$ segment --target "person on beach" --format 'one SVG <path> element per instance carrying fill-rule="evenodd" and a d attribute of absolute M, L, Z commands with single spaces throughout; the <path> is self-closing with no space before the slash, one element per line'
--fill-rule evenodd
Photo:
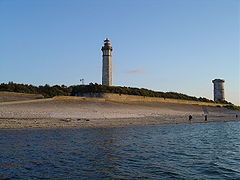
<path fill-rule="evenodd" d="M 207 121 L 207 115 L 203 116 L 205 117 L 205 121 Z"/>
<path fill-rule="evenodd" d="M 192 115 L 189 115 L 189 121 L 193 120 L 192 119 Z"/>

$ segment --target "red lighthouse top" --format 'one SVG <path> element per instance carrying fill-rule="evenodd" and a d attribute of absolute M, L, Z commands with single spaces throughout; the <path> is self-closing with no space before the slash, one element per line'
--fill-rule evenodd
<path fill-rule="evenodd" d="M 104 39 L 104 42 L 110 42 L 110 41 L 107 37 L 105 41 Z"/>
<path fill-rule="evenodd" d="M 104 47 L 103 45 L 102 50 L 111 50 L 112 52 L 112 48 L 110 42 L 110 41 L 107 37 L 105 41 L 104 39 Z"/>

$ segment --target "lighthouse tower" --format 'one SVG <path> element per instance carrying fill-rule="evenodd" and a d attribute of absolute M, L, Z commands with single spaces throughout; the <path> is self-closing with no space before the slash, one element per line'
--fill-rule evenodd
<path fill-rule="evenodd" d="M 224 87 L 224 82 L 226 82 L 222 79 L 215 79 L 211 82 L 214 84 L 214 101 L 223 101 L 225 100 Z"/>
<path fill-rule="evenodd" d="M 102 85 L 104 85 L 111 86 L 112 84 L 112 48 L 110 42 L 111 41 L 107 39 L 104 41 L 104 45 L 101 50 L 102 50 L 103 55 L 102 74 Z"/>

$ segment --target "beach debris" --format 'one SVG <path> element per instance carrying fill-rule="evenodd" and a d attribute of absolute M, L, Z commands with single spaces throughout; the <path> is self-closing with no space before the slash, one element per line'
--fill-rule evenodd
<path fill-rule="evenodd" d="M 204 116 L 205 121 L 207 121 L 207 115 Z"/>
<path fill-rule="evenodd" d="M 79 118 L 76 120 L 81 121 L 91 121 L 89 119 L 85 118 Z"/>
<path fill-rule="evenodd" d="M 69 122 L 71 121 L 71 118 L 66 118 L 68 119 L 60 119 L 60 121 Z"/>
<path fill-rule="evenodd" d="M 189 121 L 193 120 L 192 119 L 192 115 L 189 115 Z"/>

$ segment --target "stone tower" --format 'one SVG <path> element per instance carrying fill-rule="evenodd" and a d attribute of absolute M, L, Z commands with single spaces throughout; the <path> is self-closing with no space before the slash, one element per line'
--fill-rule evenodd
<path fill-rule="evenodd" d="M 224 82 L 226 82 L 222 79 L 215 79 L 212 81 L 214 85 L 214 101 L 223 101 L 225 100 L 224 89 Z"/>
<path fill-rule="evenodd" d="M 107 39 L 104 41 L 104 45 L 101 50 L 102 50 L 103 55 L 102 74 L 102 85 L 104 85 L 111 86 L 112 84 L 112 48 L 110 42 L 111 41 Z"/>

